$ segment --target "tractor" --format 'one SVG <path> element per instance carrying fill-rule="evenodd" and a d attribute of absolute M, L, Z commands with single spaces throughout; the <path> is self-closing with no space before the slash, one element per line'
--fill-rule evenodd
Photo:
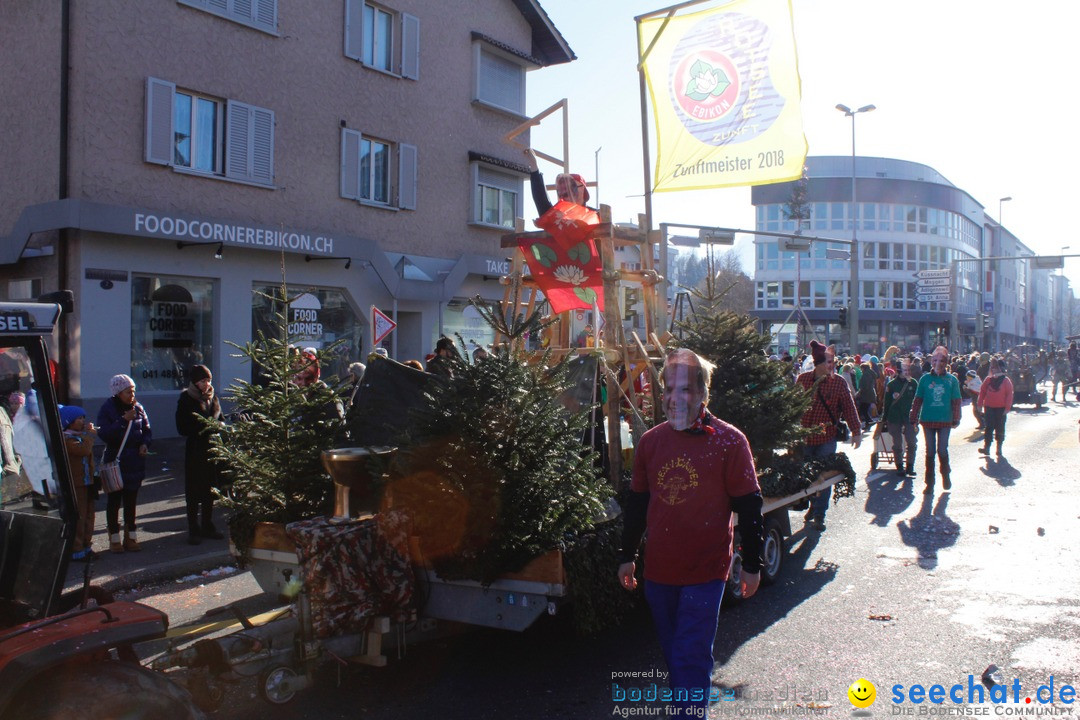
<path fill-rule="evenodd" d="M 81 589 L 65 594 L 63 590 L 72 551 L 76 514 L 73 489 L 47 348 L 65 306 L 71 311 L 70 291 L 58 303 L 0 302 L 0 429 L 3 451 L 3 471 L 0 477 L 0 720 L 37 720 L 88 715 L 97 718 L 203 718 L 187 691 L 161 674 L 140 666 L 134 644 L 163 637 L 169 627 L 166 614 L 136 602 L 116 602 L 105 590 L 91 585 L 88 570 Z M 12 421 L 18 412 L 32 413 L 36 463 L 29 463 L 31 447 L 12 432 Z"/>

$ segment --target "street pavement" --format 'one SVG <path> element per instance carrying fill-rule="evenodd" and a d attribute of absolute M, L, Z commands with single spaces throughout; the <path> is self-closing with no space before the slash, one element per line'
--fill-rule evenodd
<path fill-rule="evenodd" d="M 198 546 L 188 545 L 183 475 L 184 437 L 155 440 L 147 460 L 147 476 L 140 491 L 137 516 L 138 540 L 142 549 L 138 552 L 110 553 L 105 520 L 105 495 L 98 498 L 93 547 L 99 558 L 90 564 L 91 582 L 114 593 L 139 586 L 177 578 L 233 564 L 226 540 L 205 540 Z M 65 591 L 81 588 L 88 563 L 70 562 L 65 583 Z M 215 523 L 221 532 L 226 532 L 223 511 L 215 507 Z"/>
<path fill-rule="evenodd" d="M 981 685 L 980 674 L 994 662 L 1006 683 L 1019 683 L 1029 696 L 1043 683 L 1080 685 L 1080 577 L 1076 573 L 1075 528 L 1080 515 L 1074 484 L 1080 446 L 1076 438 L 1080 404 L 1072 400 L 1038 409 L 1020 405 L 1009 417 L 1004 459 L 976 453 L 981 437 L 966 403 L 961 427 L 951 434 L 954 490 L 923 495 L 921 478 L 906 482 L 886 468 L 870 471 L 871 445 L 847 451 L 859 476 L 855 497 L 840 500 L 830 509 L 824 534 L 803 529 L 800 513 L 791 513 L 793 533 L 780 580 L 751 599 L 721 613 L 713 683 L 738 702 L 712 707 L 709 717 L 746 713 L 848 717 L 853 711 L 844 692 L 860 676 L 878 685 L 878 699 L 872 714 L 960 714 L 961 707 L 893 703 L 894 689 L 943 684 Z M 331 664 L 301 701 L 277 708 L 258 702 L 252 682 L 231 686 L 224 706 L 211 716 L 223 720 L 317 720 L 362 716 L 375 720 L 428 719 L 436 707 L 442 719 L 511 718 L 543 720 L 609 717 L 629 708 L 612 702 L 612 683 L 617 674 L 653 671 L 665 667 L 646 612 L 640 611 L 620 628 L 593 639 L 576 638 L 552 617 L 521 634 L 476 628 L 456 638 L 421 643 L 386 668 L 341 670 Z M 192 572 L 208 545 L 186 546 L 178 443 L 176 459 L 164 460 L 157 513 L 150 522 L 158 545 L 159 559 L 131 569 L 168 584 L 147 583 L 123 595 L 168 611 L 172 626 L 218 618 L 206 609 L 266 599 L 245 571 L 178 584 L 168 575 Z M 229 558 L 210 553 L 201 569 L 220 567 Z M 128 580 L 122 570 L 109 581 L 117 588 Z M 143 559 L 121 556 L 116 566 Z M 917 470 L 923 467 L 921 437 Z"/>

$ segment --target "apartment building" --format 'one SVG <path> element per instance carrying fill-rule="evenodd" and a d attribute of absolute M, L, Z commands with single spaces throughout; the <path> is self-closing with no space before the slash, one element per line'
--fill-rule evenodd
<path fill-rule="evenodd" d="M 508 268 L 499 240 L 525 212 L 523 155 L 502 138 L 525 119 L 527 73 L 576 58 L 537 0 L 478 0 L 471 2 L 320 0 L 316 3 L 281 0 L 30 0 L 0 5 L 0 205 L 0 299 L 23 299 L 61 288 L 75 291 L 75 312 L 64 322 L 57 349 L 63 395 L 96 409 L 113 373 L 130 373 L 161 433 L 169 434 L 176 393 L 195 361 L 210 366 L 222 387 L 252 371 L 231 354 L 228 342 L 244 343 L 268 323 L 274 308 L 264 295 L 285 283 L 296 300 L 288 312 L 299 345 L 321 347 L 343 339 L 345 350 L 324 374 L 339 373 L 373 348 L 372 307 L 398 323 L 383 343 L 396 359 L 423 358 L 440 334 L 459 333 L 481 344 L 489 338 L 467 298 L 501 299 L 498 277 Z"/>

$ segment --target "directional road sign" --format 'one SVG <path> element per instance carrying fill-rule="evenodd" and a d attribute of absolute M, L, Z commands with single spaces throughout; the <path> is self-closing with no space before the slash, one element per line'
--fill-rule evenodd
<path fill-rule="evenodd" d="M 916 283 L 917 288 L 936 287 L 948 287 L 951 283 L 951 278 L 929 278 L 925 279 L 919 279 Z"/>
<path fill-rule="evenodd" d="M 922 302 L 933 302 L 950 301 L 950 293 L 936 293 L 934 294 L 917 294 L 916 297 L 917 301 Z"/>
<path fill-rule="evenodd" d="M 913 274 L 916 279 L 943 278 L 947 278 L 951 277 L 951 269 L 941 269 L 939 270 L 921 270 Z"/>

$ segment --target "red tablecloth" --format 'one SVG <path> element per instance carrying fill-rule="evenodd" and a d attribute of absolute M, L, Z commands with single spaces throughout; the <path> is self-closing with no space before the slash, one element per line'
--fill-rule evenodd
<path fill-rule="evenodd" d="M 408 519 L 402 512 L 387 511 L 370 518 L 335 523 L 325 516 L 292 523 L 285 528 L 288 535 L 296 544 L 302 579 L 309 596 L 314 630 L 317 637 L 364 631 L 371 617 L 385 615 L 396 621 L 407 619 L 410 613 L 415 585 L 408 547 Z"/>

